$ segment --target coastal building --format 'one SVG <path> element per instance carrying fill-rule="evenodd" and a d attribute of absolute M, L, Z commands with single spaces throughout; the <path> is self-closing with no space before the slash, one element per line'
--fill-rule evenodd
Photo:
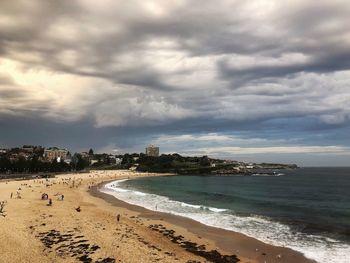
<path fill-rule="evenodd" d="M 109 155 L 108 156 L 108 163 L 111 164 L 116 164 L 116 156 L 111 154 Z"/>
<path fill-rule="evenodd" d="M 73 160 L 72 161 L 72 156 L 70 152 L 68 152 L 66 156 L 67 157 L 63 159 L 64 162 L 68 164 L 71 164 Z"/>
<path fill-rule="evenodd" d="M 0 149 L 0 154 L 5 154 L 9 151 L 5 149 Z"/>
<path fill-rule="evenodd" d="M 35 146 L 29 145 L 23 145 L 22 150 L 23 151 L 29 153 L 33 153 L 35 148 Z"/>
<path fill-rule="evenodd" d="M 246 168 L 249 169 L 254 169 L 254 167 L 255 169 L 254 164 L 250 163 L 246 165 Z"/>
<path fill-rule="evenodd" d="M 98 161 L 100 160 L 93 158 L 91 159 L 90 160 L 90 165 L 92 165 L 100 162 Z"/>
<path fill-rule="evenodd" d="M 30 154 L 43 152 L 43 150 L 44 150 L 42 146 L 30 145 L 23 145 L 23 147 L 18 151 L 24 152 Z"/>
<path fill-rule="evenodd" d="M 53 161 L 54 159 L 65 160 L 67 157 L 68 153 L 69 153 L 67 149 L 62 149 L 55 147 L 51 147 L 44 150 L 44 156 L 45 160 L 49 161 Z"/>
<path fill-rule="evenodd" d="M 145 152 L 147 156 L 149 156 L 158 157 L 159 155 L 159 147 L 157 147 L 153 145 L 148 145 L 150 146 L 146 147 L 146 151 Z"/>
<path fill-rule="evenodd" d="M 90 159 L 90 156 L 88 152 L 81 152 L 80 154 L 82 158 L 87 159 L 87 160 Z"/>

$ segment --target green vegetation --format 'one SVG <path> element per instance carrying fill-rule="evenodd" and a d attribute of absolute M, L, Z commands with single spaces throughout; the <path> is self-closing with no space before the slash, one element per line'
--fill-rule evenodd
<path fill-rule="evenodd" d="M 82 158 L 80 154 L 75 154 L 72 159 L 72 162 L 69 164 L 62 160 L 58 163 L 56 159 L 50 162 L 40 160 L 37 155 L 27 159 L 20 157 L 17 159 L 11 159 L 6 156 L 0 156 L 0 173 L 6 174 L 17 173 L 34 173 L 57 172 L 65 172 L 74 170 L 79 171 L 84 169 L 89 166 L 89 162 Z"/>
<path fill-rule="evenodd" d="M 142 153 L 140 154 L 126 154 L 118 158 L 122 158 L 120 168 L 125 169 L 135 169 L 136 171 L 145 172 L 173 173 L 182 174 L 247 174 L 247 175 L 263 171 L 270 172 L 275 169 L 293 169 L 298 167 L 296 165 L 278 164 L 247 164 L 242 162 L 232 161 L 228 161 L 217 159 L 212 159 L 207 156 L 197 157 L 184 157 L 178 154 L 164 154 L 158 157 L 148 156 Z"/>
<path fill-rule="evenodd" d="M 242 162 L 227 160 L 214 159 L 207 156 L 197 157 L 185 157 L 178 154 L 163 154 L 157 157 L 147 155 L 143 153 L 136 153 L 120 155 L 104 154 L 95 154 L 92 148 L 88 152 L 76 153 L 72 156 L 68 153 L 65 159 L 57 158 L 52 161 L 43 155 L 44 151 L 43 147 L 27 146 L 22 148 L 13 148 L 9 150 L 0 152 L 0 174 L 22 174 L 51 173 L 75 171 L 80 171 L 88 169 L 100 169 L 104 170 L 117 169 L 129 169 L 141 172 L 175 173 L 180 174 L 244 174 L 265 173 L 269 170 L 297 168 L 297 165 L 274 164 L 276 163 L 249 164 Z"/>
<path fill-rule="evenodd" d="M 140 154 L 139 158 L 134 162 L 137 171 L 146 172 L 171 172 L 181 174 L 208 174 L 212 172 L 213 168 L 211 165 L 210 159 L 206 156 L 200 157 L 184 157 L 178 154 L 170 154 L 168 155 L 164 154 L 158 157 L 153 157 Z"/>

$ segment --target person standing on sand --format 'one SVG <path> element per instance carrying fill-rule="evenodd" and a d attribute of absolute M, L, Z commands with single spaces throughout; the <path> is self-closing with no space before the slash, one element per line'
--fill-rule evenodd
<path fill-rule="evenodd" d="M 49 201 L 48 206 L 52 206 L 52 199 L 50 197 Z"/>
<path fill-rule="evenodd" d="M 118 214 L 117 217 L 117 222 L 121 221 L 120 220 L 120 214 Z"/>

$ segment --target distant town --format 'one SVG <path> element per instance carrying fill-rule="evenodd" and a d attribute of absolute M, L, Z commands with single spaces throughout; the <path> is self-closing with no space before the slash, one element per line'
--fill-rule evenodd
<path fill-rule="evenodd" d="M 293 169 L 298 167 L 294 164 L 283 164 L 263 163 L 259 164 L 253 163 L 248 163 L 231 160 L 214 159 L 207 156 L 195 157 L 182 156 L 176 153 L 172 154 L 160 154 L 159 147 L 152 145 L 147 146 L 144 153 L 121 154 L 95 153 L 93 149 L 86 151 L 72 154 L 69 150 L 56 147 L 45 148 L 41 146 L 27 145 L 8 149 L 0 149 L 0 174 L 4 177 L 10 177 L 17 174 L 41 174 L 86 171 L 90 169 L 126 169 L 143 172 L 150 172 L 188 174 L 243 174 L 266 173 L 267 170 L 286 169 Z"/>

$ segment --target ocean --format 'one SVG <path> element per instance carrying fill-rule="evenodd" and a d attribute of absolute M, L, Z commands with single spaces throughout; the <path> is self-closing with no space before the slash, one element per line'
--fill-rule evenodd
<path fill-rule="evenodd" d="M 113 195 L 121 200 L 153 210 L 171 213 L 194 219 L 210 226 L 236 231 L 270 244 L 288 247 L 301 252 L 306 256 L 319 262 L 350 263 L 350 168 L 301 168 L 294 170 L 283 171 L 284 175 L 278 176 L 182 176 L 141 178 L 130 180 L 115 181 L 106 185 L 105 192 Z"/>

